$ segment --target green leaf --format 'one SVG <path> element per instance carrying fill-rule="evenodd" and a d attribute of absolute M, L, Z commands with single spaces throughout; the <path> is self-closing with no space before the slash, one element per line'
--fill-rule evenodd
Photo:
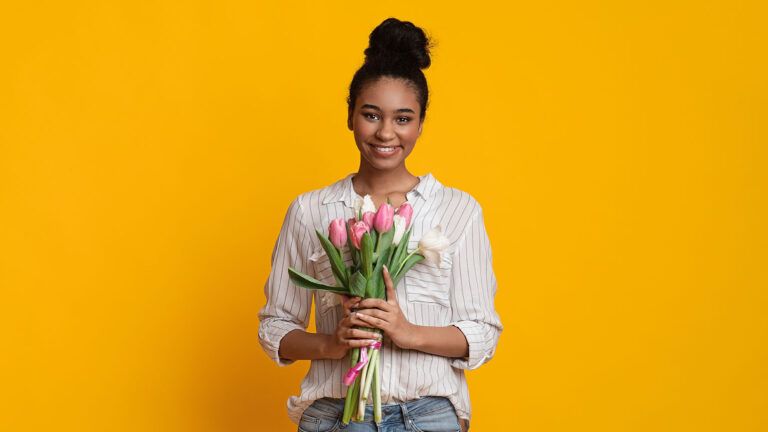
<path fill-rule="evenodd" d="M 333 274 L 339 286 L 348 287 L 348 280 L 346 276 L 346 272 L 344 263 L 338 250 L 328 238 L 318 230 L 315 231 L 330 261 Z"/>
<path fill-rule="evenodd" d="M 373 267 L 373 246 L 372 239 L 368 232 L 362 235 L 361 244 L 361 256 L 362 270 L 363 274 L 366 278 L 370 278 Z"/>
<path fill-rule="evenodd" d="M 392 256 L 388 265 L 388 268 L 392 269 L 392 268 L 396 269 L 399 268 L 401 262 L 407 254 L 407 251 L 411 229 L 408 229 L 403 235 L 400 241 L 396 247 L 395 253 Z"/>
<path fill-rule="evenodd" d="M 351 296 L 364 297 L 365 294 L 367 281 L 364 275 L 360 271 L 356 271 L 351 277 L 350 280 L 349 292 Z"/>
<path fill-rule="evenodd" d="M 423 255 L 418 254 L 414 254 L 409 258 L 407 260 L 403 265 L 400 271 L 393 277 L 392 276 L 393 285 L 396 286 L 400 280 L 405 274 L 409 270 L 417 263 L 424 259 Z"/>
<path fill-rule="evenodd" d="M 288 271 L 290 279 L 298 286 L 304 288 L 322 290 L 342 294 L 348 294 L 348 290 L 346 288 L 328 285 L 310 276 L 300 272 L 290 267 L 289 267 Z"/>
<path fill-rule="evenodd" d="M 394 228 L 393 228 L 380 235 L 379 242 L 376 247 L 376 251 L 380 256 L 384 253 L 385 249 L 391 247 L 394 236 Z"/>
<path fill-rule="evenodd" d="M 366 297 L 384 299 L 386 289 L 383 277 L 383 264 L 388 261 L 389 257 L 393 250 L 394 249 L 388 247 L 374 269 L 372 279 L 367 286 Z"/>

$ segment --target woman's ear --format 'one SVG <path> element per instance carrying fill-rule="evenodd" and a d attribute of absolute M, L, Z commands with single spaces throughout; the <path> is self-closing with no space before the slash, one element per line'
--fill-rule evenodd
<path fill-rule="evenodd" d="M 354 130 L 353 129 L 352 116 L 352 111 L 348 111 L 348 115 L 347 126 L 350 131 Z"/>

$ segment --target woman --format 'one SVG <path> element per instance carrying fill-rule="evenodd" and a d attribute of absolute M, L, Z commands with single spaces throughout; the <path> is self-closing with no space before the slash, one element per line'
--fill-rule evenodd
<path fill-rule="evenodd" d="M 301 394 L 288 399 L 289 417 L 299 425 L 299 431 L 405 431 L 467 431 L 470 415 L 470 403 L 464 370 L 477 368 L 493 356 L 502 326 L 493 304 L 496 282 L 492 267 L 491 252 L 480 205 L 470 194 L 441 184 L 431 173 L 415 177 L 404 165 L 421 133 L 428 103 L 428 86 L 422 70 L 430 65 L 430 42 L 423 30 L 410 23 L 388 18 L 371 33 L 365 63 L 353 76 L 348 99 L 348 127 L 353 133 L 361 157 L 358 171 L 324 188 L 302 194 L 291 202 L 272 255 L 272 270 L 265 287 L 267 302 L 260 314 L 259 338 L 264 350 L 281 366 L 303 358 L 313 361 L 301 385 Z M 307 332 L 313 291 L 297 287 L 288 279 L 287 268 L 292 267 L 333 285 L 330 264 L 314 232 L 325 232 L 332 218 L 351 218 L 365 195 L 369 195 L 377 208 L 388 199 L 395 208 L 408 201 L 414 209 L 411 225 L 413 242 L 438 224 L 452 243 L 438 265 L 422 260 L 394 287 L 386 271 L 387 300 L 348 298 L 324 292 L 315 292 L 317 333 Z M 368 406 L 367 422 L 341 424 L 346 389 L 341 378 L 349 366 L 347 350 L 369 345 L 378 335 L 354 327 L 375 327 L 384 333 L 381 355 L 381 385 L 383 418 L 378 430 Z"/>

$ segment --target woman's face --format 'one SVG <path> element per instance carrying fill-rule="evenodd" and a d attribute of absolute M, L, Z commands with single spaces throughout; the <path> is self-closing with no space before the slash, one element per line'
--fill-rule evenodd
<path fill-rule="evenodd" d="M 348 128 L 354 132 L 355 141 L 363 159 L 373 168 L 380 170 L 389 170 L 402 165 L 415 146 L 416 141 L 421 133 L 423 123 L 420 118 L 420 106 L 414 89 L 401 80 L 384 77 L 365 87 L 358 96 L 353 110 L 348 121 Z"/>

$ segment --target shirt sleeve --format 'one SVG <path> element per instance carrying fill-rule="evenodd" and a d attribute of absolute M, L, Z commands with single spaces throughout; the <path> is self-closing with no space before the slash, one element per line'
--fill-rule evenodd
<path fill-rule="evenodd" d="M 289 332 L 297 329 L 304 330 L 308 327 L 312 297 L 312 291 L 297 286 L 289 279 L 288 267 L 313 276 L 308 256 L 312 248 L 312 239 L 302 218 L 303 208 L 298 196 L 289 206 L 271 256 L 271 270 L 264 288 L 266 303 L 259 313 L 259 341 L 268 356 L 280 366 L 292 364 L 294 360 L 280 358 L 278 353 L 282 338 Z"/>
<path fill-rule="evenodd" d="M 451 285 L 452 325 L 460 329 L 469 343 L 469 357 L 452 359 L 450 364 L 457 369 L 476 369 L 493 357 L 503 327 L 494 306 L 494 300 L 497 284 L 492 265 L 492 256 L 490 243 L 484 224 L 482 210 L 479 206 L 453 251 Z"/>

